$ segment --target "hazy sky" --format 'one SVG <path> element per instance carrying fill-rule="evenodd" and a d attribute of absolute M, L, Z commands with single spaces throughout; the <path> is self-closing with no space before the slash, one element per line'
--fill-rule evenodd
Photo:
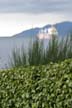
<path fill-rule="evenodd" d="M 11 36 L 24 30 L 34 27 L 40 27 L 50 23 L 52 24 L 63 21 L 72 21 L 72 0 L 0 0 L 0 36 Z"/>

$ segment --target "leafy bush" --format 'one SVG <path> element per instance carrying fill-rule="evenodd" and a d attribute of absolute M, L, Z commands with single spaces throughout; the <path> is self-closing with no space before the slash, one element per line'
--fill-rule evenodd
<path fill-rule="evenodd" d="M 36 39 L 36 40 L 30 42 L 29 47 L 27 50 L 29 51 L 25 52 L 27 51 L 22 47 L 22 49 L 17 49 L 17 48 L 12 51 L 12 56 L 10 60 L 9 65 L 12 67 L 16 67 L 28 65 L 36 65 L 43 64 L 47 64 L 51 62 L 57 62 L 62 61 L 69 58 L 72 58 L 72 36 L 68 36 L 67 38 L 61 38 L 63 39 L 55 38 L 55 37 L 50 40 L 49 41 L 46 49 L 45 50 L 44 42 L 40 40 Z"/>
<path fill-rule="evenodd" d="M 60 39 L 59 38 L 55 38 L 55 37 L 50 40 L 49 41 L 47 48 L 45 52 L 46 52 L 46 61 L 45 59 L 46 64 L 51 62 L 55 62 L 62 61 L 68 58 L 72 58 L 72 36 L 71 35 Z"/>
<path fill-rule="evenodd" d="M 22 47 L 21 49 L 17 48 L 14 48 L 12 52 L 12 57 L 10 57 L 9 66 L 10 68 L 10 66 L 13 67 L 17 67 L 26 65 L 27 58 L 26 57 L 26 52 L 23 46 Z"/>
<path fill-rule="evenodd" d="M 33 66 L 29 66 L 16 68 L 0 71 L 0 108 L 72 108 L 72 59 L 68 59 L 70 60 L 65 60 L 64 62 L 54 63 L 56 64 L 50 63 L 49 65 Z"/>
<path fill-rule="evenodd" d="M 28 61 L 29 65 L 36 65 L 43 64 L 43 62 L 44 58 L 43 60 L 44 52 L 44 46 L 43 41 L 41 41 L 38 39 L 35 40 L 31 43 L 30 41 L 30 45 L 28 49 L 28 55 L 27 53 L 28 57 Z"/>

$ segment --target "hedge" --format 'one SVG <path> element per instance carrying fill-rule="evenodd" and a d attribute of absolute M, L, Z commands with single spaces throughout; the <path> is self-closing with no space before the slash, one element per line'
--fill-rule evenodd
<path fill-rule="evenodd" d="M 72 59 L 68 59 L 70 60 L 66 60 L 60 63 L 54 63 L 56 64 L 50 63 L 49 65 L 35 66 L 22 67 L 16 68 L 5 70 L 0 71 L 0 108 L 72 108 Z"/>

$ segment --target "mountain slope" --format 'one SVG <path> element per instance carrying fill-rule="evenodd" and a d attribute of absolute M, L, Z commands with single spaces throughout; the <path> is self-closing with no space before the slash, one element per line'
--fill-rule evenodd
<path fill-rule="evenodd" d="M 60 36 L 65 36 L 71 32 L 72 30 L 72 22 L 66 21 L 67 22 L 63 22 L 55 24 L 56 29 L 57 28 L 59 35 Z M 42 28 L 35 28 L 27 30 L 13 36 L 14 37 L 20 38 L 21 37 L 29 37 L 27 38 L 32 37 L 38 36 L 37 35 L 40 30 L 41 29 L 43 29 L 51 27 L 51 25 L 47 25 L 43 27 Z"/>

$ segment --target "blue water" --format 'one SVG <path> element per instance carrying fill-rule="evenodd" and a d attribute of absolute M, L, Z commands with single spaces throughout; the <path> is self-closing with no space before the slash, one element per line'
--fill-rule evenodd
<path fill-rule="evenodd" d="M 3 69 L 8 67 L 9 63 L 9 60 L 11 59 L 9 59 L 11 56 L 13 49 L 17 47 L 17 48 L 21 48 L 23 45 L 25 49 L 29 48 L 27 47 L 30 46 L 30 40 L 33 40 L 29 38 L 24 37 L 26 38 L 22 37 L 24 38 L 20 37 L 22 38 L 14 38 L 16 37 L 10 38 L 1 38 L 0 36 L 0 69 Z M 45 43 L 46 45 L 46 42 Z"/>
<path fill-rule="evenodd" d="M 5 68 L 8 66 L 9 58 L 11 55 L 13 49 L 17 47 L 18 48 L 22 47 L 20 46 L 25 46 L 23 47 L 27 48 L 30 40 L 29 38 L 0 38 L 0 69 Z"/>

